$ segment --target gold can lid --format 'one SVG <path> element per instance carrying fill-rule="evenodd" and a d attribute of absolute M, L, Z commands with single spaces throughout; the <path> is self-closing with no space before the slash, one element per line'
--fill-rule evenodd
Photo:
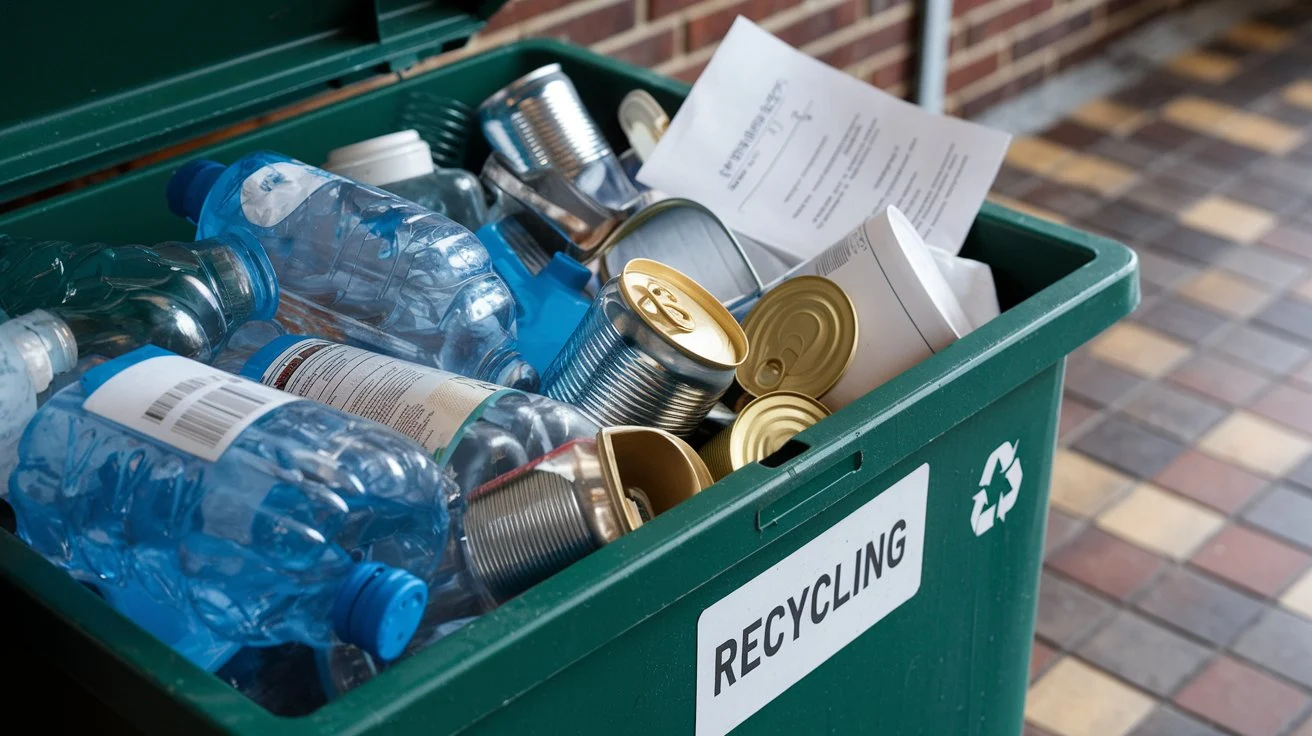
<path fill-rule="evenodd" d="M 823 404 L 804 394 L 787 391 L 779 391 L 764 395 L 752 401 L 742 410 L 732 426 L 729 441 L 729 455 L 732 468 L 736 469 L 765 458 L 779 449 L 797 434 L 829 416 L 830 412 Z"/>
<path fill-rule="evenodd" d="M 603 479 L 615 505 L 623 511 L 624 532 L 632 531 L 653 517 L 665 512 L 713 484 L 714 480 L 704 462 L 685 441 L 663 430 L 646 427 L 620 426 L 603 428 L 596 437 Z"/>
<path fill-rule="evenodd" d="M 627 305 L 650 327 L 683 353 L 694 359 L 718 368 L 731 369 L 742 364 L 748 355 L 748 340 L 742 328 L 728 311 L 706 290 L 686 275 L 666 265 L 650 259 L 639 258 L 628 261 L 619 277 L 620 291 Z"/>
<path fill-rule="evenodd" d="M 750 394 L 761 396 L 774 391 L 794 391 L 818 399 L 837 383 L 852 362 L 857 347 L 858 327 L 856 310 L 849 296 L 834 282 L 824 277 L 807 275 L 789 279 L 765 294 L 743 320 L 743 328 L 752 347 L 749 359 L 737 367 L 736 376 L 739 383 Z"/>

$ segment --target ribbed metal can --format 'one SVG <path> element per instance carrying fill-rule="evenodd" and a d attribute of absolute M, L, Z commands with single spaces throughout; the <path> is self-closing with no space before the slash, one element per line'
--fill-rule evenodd
<path fill-rule="evenodd" d="M 683 273 L 652 260 L 634 259 L 601 289 L 585 317 L 546 372 L 541 391 L 552 398 L 572 404 L 601 426 L 637 425 L 658 428 L 682 437 L 690 435 L 734 380 L 734 370 L 748 355 L 747 339 L 740 326 L 716 298 Z"/>
<path fill-rule="evenodd" d="M 555 169 L 605 206 L 624 209 L 640 195 L 624 173 L 616 156 L 582 102 L 574 85 L 558 64 L 551 64 L 527 74 L 496 93 L 481 104 L 478 111 L 483 130 L 492 148 L 506 157 L 520 173 L 542 169 Z"/>

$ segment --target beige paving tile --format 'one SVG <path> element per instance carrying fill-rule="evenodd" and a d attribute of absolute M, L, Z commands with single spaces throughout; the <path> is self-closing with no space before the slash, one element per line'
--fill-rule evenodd
<path fill-rule="evenodd" d="M 1133 484 L 1133 479 L 1108 466 L 1070 449 L 1060 449 L 1055 456 L 1050 498 L 1052 504 L 1062 510 L 1079 517 L 1092 517 L 1127 490 Z"/>
<path fill-rule="evenodd" d="M 1125 190 L 1136 181 L 1137 175 L 1133 170 L 1102 158 L 1090 155 L 1078 155 L 1059 165 L 1051 175 L 1053 179 L 1072 186 L 1096 192 L 1106 197 L 1111 197 Z"/>
<path fill-rule="evenodd" d="M 1274 155 L 1283 155 L 1301 145 L 1306 139 L 1306 133 L 1294 127 L 1259 115 L 1243 113 L 1228 119 L 1222 123 L 1217 135 L 1231 142 L 1259 150 Z"/>
<path fill-rule="evenodd" d="M 1214 267 L 1199 273 L 1182 287 L 1179 292 L 1181 296 L 1217 311 L 1236 317 L 1246 318 L 1255 314 L 1268 304 L 1274 297 L 1273 293 L 1219 268 Z"/>
<path fill-rule="evenodd" d="M 1198 443 L 1199 448 L 1219 459 L 1231 462 L 1254 472 L 1270 477 L 1282 477 L 1296 466 L 1312 451 L 1312 443 L 1306 438 L 1270 421 L 1247 412 L 1236 411 L 1206 434 Z"/>
<path fill-rule="evenodd" d="M 1168 62 L 1167 68 L 1179 75 L 1211 83 L 1219 84 L 1228 80 L 1236 74 L 1239 68 L 1239 62 L 1232 57 L 1211 52 L 1195 50 L 1179 55 Z"/>
<path fill-rule="evenodd" d="M 1294 35 L 1288 30 L 1265 23 L 1254 21 L 1247 21 L 1232 27 L 1223 35 L 1224 39 L 1234 44 L 1255 50 L 1272 51 L 1286 46 Z"/>
<path fill-rule="evenodd" d="M 1201 545 L 1224 525 L 1225 518 L 1211 510 L 1147 483 L 1139 485 L 1125 498 L 1101 514 L 1096 521 L 1098 526 L 1134 544 L 1177 560 L 1187 560 Z"/>
<path fill-rule="evenodd" d="M 1282 94 L 1283 99 L 1290 104 L 1310 109 L 1312 109 L 1312 79 L 1298 81 L 1286 88 Z"/>
<path fill-rule="evenodd" d="M 1240 111 L 1232 107 L 1196 96 L 1183 96 L 1168 103 L 1162 110 L 1162 117 L 1181 126 L 1205 133 L 1210 133 L 1219 128 L 1221 124 Z"/>
<path fill-rule="evenodd" d="M 1111 327 L 1092 343 L 1089 353 L 1103 360 L 1149 378 L 1159 378 L 1190 354 L 1190 347 L 1155 330 L 1130 322 L 1121 322 Z"/>
<path fill-rule="evenodd" d="M 1244 244 L 1250 244 L 1270 231 L 1277 223 L 1277 217 L 1268 211 L 1239 202 L 1220 195 L 1210 195 L 1198 201 L 1182 212 L 1179 219 L 1183 223 L 1197 230 Z"/>
<path fill-rule="evenodd" d="M 1312 570 L 1308 570 L 1279 598 L 1280 604 L 1289 610 L 1299 614 L 1308 619 L 1312 619 Z"/>
<path fill-rule="evenodd" d="M 998 193 L 992 193 L 988 196 L 989 200 L 1008 208 L 1036 217 L 1054 222 L 1063 224 L 1067 222 L 1067 218 L 1059 214 Z"/>
<path fill-rule="evenodd" d="M 1149 115 L 1141 110 L 1106 99 L 1097 99 L 1082 106 L 1071 114 L 1072 119 L 1093 128 L 1117 135 L 1126 135 L 1137 129 L 1147 122 Z"/>
<path fill-rule="evenodd" d="M 1074 155 L 1074 151 L 1040 138 L 1026 137 L 1019 137 L 1013 140 L 1006 156 L 1006 162 L 1013 167 L 1039 174 L 1046 174 Z"/>
<path fill-rule="evenodd" d="M 1056 736 L 1123 736 L 1132 730 L 1152 709 L 1154 701 L 1143 693 L 1073 657 L 1067 657 L 1055 665 L 1029 690 L 1025 711 L 1026 720 Z"/>

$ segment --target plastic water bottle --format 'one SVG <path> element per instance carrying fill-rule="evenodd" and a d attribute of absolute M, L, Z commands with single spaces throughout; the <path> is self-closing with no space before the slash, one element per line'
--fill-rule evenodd
<path fill-rule="evenodd" d="M 365 140 L 330 151 L 324 165 L 324 169 L 395 194 L 434 212 L 447 216 L 471 231 L 475 231 L 487 221 L 487 205 L 483 189 L 477 175 L 462 169 L 440 168 L 435 165 L 430 145 L 413 129 L 398 132 Z"/>
<path fill-rule="evenodd" d="M 43 308 L 62 319 L 76 335 L 80 354 L 113 357 L 146 344 L 154 344 L 185 356 L 205 361 L 214 357 L 234 330 L 249 319 L 270 319 L 278 306 L 278 284 L 272 266 L 261 245 L 248 235 L 233 233 L 194 243 L 168 242 L 152 246 L 134 245 L 77 244 L 0 236 L 0 307 L 15 316 Z"/>
<path fill-rule="evenodd" d="M 403 651 L 417 627 L 446 542 L 449 500 L 455 489 L 422 447 L 381 425 L 256 384 L 151 346 L 99 365 L 46 403 L 36 414 L 20 442 L 20 462 L 10 479 L 10 499 L 17 513 L 19 535 L 35 549 L 79 579 L 94 585 L 109 603 L 204 668 L 216 670 L 242 645 L 271 646 L 294 642 L 320 647 L 347 642 L 386 662 Z"/>
<path fill-rule="evenodd" d="M 573 407 L 540 395 L 489 385 L 442 371 L 320 339 L 289 335 L 276 339 L 249 359 L 242 374 L 267 385 L 385 423 L 430 450 L 456 481 L 461 493 L 452 500 L 449 545 L 430 587 L 430 602 L 410 652 L 417 651 L 626 533 L 712 483 L 708 470 L 690 447 L 669 433 L 634 427 L 602 430 Z M 322 661 L 330 694 L 343 692 L 375 674 L 377 667 L 358 650 L 331 651 Z"/>
<path fill-rule="evenodd" d="M 38 395 L 46 391 L 55 376 L 72 369 L 78 361 L 77 346 L 73 335 L 64 322 L 46 312 L 37 311 L 0 324 L 0 485 L 0 499 L 7 494 L 7 481 L 17 461 L 17 448 L 20 437 L 37 410 Z"/>
<path fill-rule="evenodd" d="M 442 369 L 505 385 L 528 388 L 536 387 L 537 373 L 515 352 L 515 299 L 493 271 L 485 248 L 469 231 L 450 220 L 396 196 L 273 153 L 262 152 L 246 156 L 227 168 L 213 161 L 192 161 L 178 170 L 167 187 L 170 209 L 198 224 L 198 239 L 231 232 L 248 232 L 263 244 L 276 270 L 283 289 L 406 340 L 427 345 Z"/>
<path fill-rule="evenodd" d="M 495 477 L 525 465 L 574 439 L 594 439 L 600 428 L 572 406 L 542 396 L 495 385 L 328 340 L 284 334 L 252 354 L 240 372 L 245 377 L 296 396 L 312 399 L 388 426 L 419 443 L 453 474 L 463 493 Z M 251 342 L 242 333 L 257 337 L 267 333 L 262 325 L 253 324 L 238 332 L 238 341 Z"/>

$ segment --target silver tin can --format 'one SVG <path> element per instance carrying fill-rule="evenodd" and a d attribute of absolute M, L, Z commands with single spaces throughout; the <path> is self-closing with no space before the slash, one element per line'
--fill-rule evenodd
<path fill-rule="evenodd" d="M 538 69 L 508 85 L 483 102 L 478 111 L 484 133 L 493 150 L 504 155 L 511 165 L 522 173 L 544 169 L 555 169 L 604 206 L 620 210 L 627 209 L 639 194 L 623 171 L 616 156 L 580 99 L 572 82 L 557 63 Z"/>
<path fill-rule="evenodd" d="M 548 396 L 574 405 L 602 426 L 637 425 L 658 428 L 682 437 L 691 434 L 733 381 L 734 370 L 747 357 L 748 343 L 740 326 L 716 298 L 684 274 L 653 260 L 635 259 L 627 263 L 623 271 L 604 285 L 581 323 L 545 374 L 541 390 Z"/>

